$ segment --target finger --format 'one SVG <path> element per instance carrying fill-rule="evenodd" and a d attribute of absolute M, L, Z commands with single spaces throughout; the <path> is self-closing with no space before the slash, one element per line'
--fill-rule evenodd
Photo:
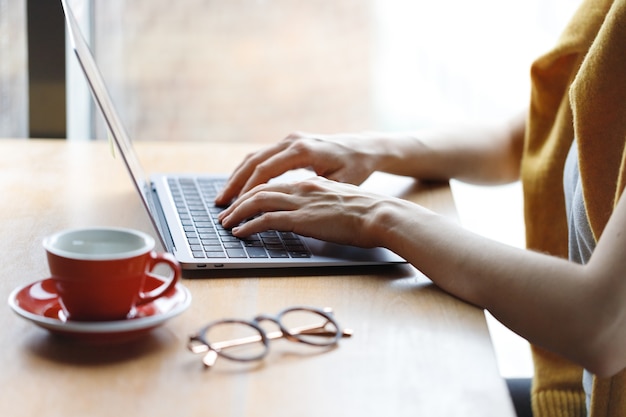
<path fill-rule="evenodd" d="M 249 200 L 255 201 L 255 204 L 259 204 L 261 208 L 256 211 L 270 210 L 269 201 L 265 201 L 265 195 L 258 198 L 255 196 L 259 193 L 280 193 L 286 195 L 295 194 L 296 182 L 286 182 L 284 183 L 274 183 L 270 184 L 266 183 L 257 186 L 251 190 L 244 193 L 229 206 L 227 207 L 218 214 L 217 219 L 223 224 L 228 217 L 235 211 L 239 212 L 239 207 L 245 203 L 248 205 L 248 210 L 250 210 L 249 204 Z M 234 226 L 234 221 L 229 220 L 227 223 L 230 227 Z"/>
<path fill-rule="evenodd" d="M 290 195 L 287 185 L 282 185 L 272 186 L 261 186 L 256 188 L 250 192 L 245 194 L 241 197 L 230 207 L 222 213 L 219 219 L 225 228 L 229 228 L 234 227 L 249 219 L 253 218 L 261 213 L 277 211 L 289 211 L 297 209 L 296 198 Z"/>
<path fill-rule="evenodd" d="M 227 217 L 234 211 L 245 201 L 253 196 L 255 192 L 262 190 L 264 186 L 268 186 L 268 184 L 264 184 L 258 186 L 254 189 L 245 193 L 241 194 L 241 196 L 235 200 L 227 207 L 218 214 L 217 219 L 221 222 Z"/>
<path fill-rule="evenodd" d="M 240 191 L 241 195 L 251 190 L 255 187 L 281 175 L 288 171 L 301 168 L 306 168 L 315 163 L 311 150 L 302 142 L 292 142 L 284 149 L 261 162 L 256 166 L 245 184 Z"/>
<path fill-rule="evenodd" d="M 236 167 L 224 187 L 215 199 L 215 203 L 220 206 L 229 204 L 237 195 L 241 194 L 242 189 L 257 166 L 261 163 L 284 149 L 287 144 L 280 142 L 276 144 L 249 155 L 245 157 L 243 161 Z"/>
<path fill-rule="evenodd" d="M 233 228 L 231 232 L 235 237 L 244 238 L 251 235 L 269 230 L 290 231 L 294 231 L 293 227 L 294 223 L 292 219 L 294 211 L 275 211 L 265 213 Z"/>

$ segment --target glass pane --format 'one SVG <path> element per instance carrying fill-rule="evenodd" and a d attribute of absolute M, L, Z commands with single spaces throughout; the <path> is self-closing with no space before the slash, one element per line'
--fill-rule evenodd
<path fill-rule="evenodd" d="M 28 137 L 28 130 L 27 71 L 26 34 L 26 9 L 25 0 L 0 0 L 0 137 L 18 137 L 23 138 Z"/>

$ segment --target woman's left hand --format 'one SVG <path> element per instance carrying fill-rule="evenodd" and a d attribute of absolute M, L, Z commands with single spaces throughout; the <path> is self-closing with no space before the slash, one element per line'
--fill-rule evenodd
<path fill-rule="evenodd" d="M 225 228 L 231 228 L 234 236 L 243 237 L 267 230 L 291 231 L 301 235 L 332 242 L 364 247 L 373 247 L 381 245 L 380 237 L 375 232 L 377 216 L 380 208 L 390 199 L 373 193 L 366 192 L 356 186 L 329 180 L 322 177 L 316 177 L 300 182 L 276 184 L 261 184 L 240 197 L 228 208 L 221 213 L 219 218 Z"/>

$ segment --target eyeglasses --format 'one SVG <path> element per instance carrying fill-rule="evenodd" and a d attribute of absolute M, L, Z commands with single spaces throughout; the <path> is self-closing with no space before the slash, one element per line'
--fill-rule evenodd
<path fill-rule="evenodd" d="M 352 336 L 352 329 L 342 329 L 333 317 L 331 308 L 319 309 L 315 308 L 298 306 L 285 309 L 279 312 L 276 316 L 260 315 L 251 320 L 227 319 L 214 321 L 190 336 L 187 346 L 192 353 L 204 353 L 203 362 L 206 368 L 211 368 L 219 356 L 234 361 L 247 362 L 260 360 L 266 356 L 269 351 L 269 341 L 282 338 L 291 341 L 319 347 L 331 347 L 337 345 L 340 339 Z M 264 321 L 274 322 L 280 330 L 267 333 L 259 324 Z"/>

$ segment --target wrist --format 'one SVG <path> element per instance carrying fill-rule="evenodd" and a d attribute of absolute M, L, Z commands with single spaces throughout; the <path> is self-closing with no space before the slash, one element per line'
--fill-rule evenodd
<path fill-rule="evenodd" d="M 377 160 L 377 170 L 393 174 L 418 178 L 429 177 L 427 167 L 434 163 L 430 159 L 433 157 L 431 148 L 420 138 L 410 133 L 396 133 L 379 138 L 376 144 Z"/>
<path fill-rule="evenodd" d="M 402 240 L 411 233 L 408 229 L 412 217 L 416 214 L 410 213 L 414 210 L 419 207 L 407 201 L 393 198 L 379 200 L 371 211 L 371 220 L 367 223 L 368 235 L 375 237 L 377 246 L 381 246 L 389 249 L 397 253 L 403 245 Z"/>

